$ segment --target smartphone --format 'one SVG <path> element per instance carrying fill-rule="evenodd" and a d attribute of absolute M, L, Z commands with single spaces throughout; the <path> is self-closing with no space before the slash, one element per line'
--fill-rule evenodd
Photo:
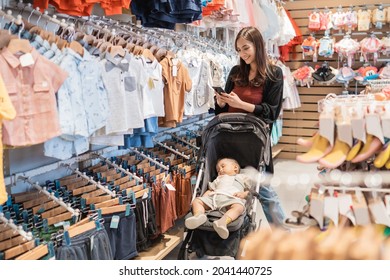
<path fill-rule="evenodd" d="M 218 94 L 225 93 L 224 89 L 221 87 L 213 87 L 213 88 Z"/>

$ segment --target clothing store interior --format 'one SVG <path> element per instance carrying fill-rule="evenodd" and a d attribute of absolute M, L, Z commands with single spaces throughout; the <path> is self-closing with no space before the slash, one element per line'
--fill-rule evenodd
<path fill-rule="evenodd" d="M 0 154 L 0 260 L 255 260 L 390 260 L 390 2 L 380 0 L 339 0 L 319 1 L 303 0 L 153 0 L 0 0 L 0 92 L 2 104 Z"/>

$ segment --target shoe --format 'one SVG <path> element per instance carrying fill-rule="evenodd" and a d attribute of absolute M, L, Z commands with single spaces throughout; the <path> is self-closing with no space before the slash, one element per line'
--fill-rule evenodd
<path fill-rule="evenodd" d="M 297 144 L 301 146 L 310 148 L 318 137 L 320 136 L 318 132 L 316 133 L 311 137 L 306 139 L 302 138 L 298 138 L 297 140 Z"/>
<path fill-rule="evenodd" d="M 185 226 L 189 229 L 193 229 L 197 228 L 203 224 L 207 221 L 207 216 L 203 213 L 201 213 L 201 214 L 187 218 L 185 221 Z"/>
<path fill-rule="evenodd" d="M 351 161 L 359 152 L 363 145 L 363 142 L 360 140 L 358 140 L 353 146 L 348 153 L 346 160 L 347 161 Z"/>
<path fill-rule="evenodd" d="M 346 143 L 341 141 L 338 139 L 336 139 L 335 144 L 333 147 L 332 151 L 324 157 L 319 160 L 319 163 L 327 168 L 333 169 L 338 167 L 339 166 L 345 161 L 350 148 Z"/>
<path fill-rule="evenodd" d="M 227 228 L 226 221 L 224 219 L 220 219 L 213 222 L 213 227 L 214 229 L 217 233 L 222 239 L 227 239 L 229 235 L 229 232 Z"/>
<path fill-rule="evenodd" d="M 374 166 L 377 168 L 381 168 L 389 161 L 390 155 L 390 145 L 388 142 L 384 147 L 384 148 L 375 159 L 374 162 Z"/>
<path fill-rule="evenodd" d="M 366 160 L 376 153 L 377 151 L 381 149 L 382 145 L 381 141 L 376 137 L 370 134 L 367 134 L 366 142 L 361 150 L 356 157 L 354 157 L 351 161 L 352 163 L 356 163 L 361 162 Z"/>
<path fill-rule="evenodd" d="M 385 168 L 389 170 L 390 168 L 390 158 L 385 165 Z"/>
<path fill-rule="evenodd" d="M 319 136 L 320 137 L 316 138 L 312 146 L 309 151 L 304 154 L 296 156 L 296 160 L 303 163 L 312 163 L 317 161 L 321 158 L 328 154 L 332 149 L 329 142 L 325 137 Z"/>

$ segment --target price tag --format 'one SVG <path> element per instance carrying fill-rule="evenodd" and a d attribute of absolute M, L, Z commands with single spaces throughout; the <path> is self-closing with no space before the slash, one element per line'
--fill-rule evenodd
<path fill-rule="evenodd" d="M 332 196 L 328 196 L 324 198 L 324 216 L 327 217 L 332 220 L 335 226 L 338 226 L 338 219 L 339 215 L 338 202 L 337 198 Z"/>
<path fill-rule="evenodd" d="M 165 186 L 169 189 L 167 190 L 176 191 L 176 189 L 172 186 L 174 185 L 169 184 L 165 184 Z"/>
<path fill-rule="evenodd" d="M 112 217 L 110 225 L 110 228 L 117 229 L 119 225 L 120 217 L 116 215 L 112 216 Z"/>
<path fill-rule="evenodd" d="M 320 135 L 325 138 L 329 141 L 331 146 L 335 145 L 334 144 L 334 130 L 335 124 L 333 115 L 329 114 L 330 113 L 326 113 L 320 115 L 319 131 Z"/>
<path fill-rule="evenodd" d="M 360 193 L 361 194 L 355 193 L 357 194 L 353 196 L 353 209 L 356 219 L 356 224 L 359 225 L 367 225 L 371 223 L 371 222 L 367 205 L 364 196 Z"/>
<path fill-rule="evenodd" d="M 318 222 L 320 229 L 324 228 L 323 227 L 324 217 L 324 199 L 317 194 L 312 192 L 311 195 L 310 205 L 310 209 L 309 211 L 311 216 Z"/>
<path fill-rule="evenodd" d="M 343 194 L 345 195 L 339 195 L 338 197 L 339 207 L 339 211 L 341 215 L 345 216 L 350 219 L 353 224 L 356 225 L 356 220 L 353 212 L 352 209 L 353 204 L 351 195 Z"/>
<path fill-rule="evenodd" d="M 364 144 L 366 141 L 366 137 L 365 124 L 365 120 L 362 118 L 353 118 L 351 121 L 352 127 L 352 131 L 353 137 L 363 142 Z"/>
<path fill-rule="evenodd" d="M 378 114 L 367 114 L 366 117 L 366 123 L 367 123 L 366 127 L 367 133 L 376 136 L 384 145 L 384 138 L 383 134 L 382 129 L 380 118 Z"/>
<path fill-rule="evenodd" d="M 369 208 L 372 215 L 374 219 L 375 223 L 385 225 L 389 227 L 390 225 L 390 219 L 388 215 L 387 216 L 386 208 L 383 202 L 384 201 L 378 200 L 374 201 L 369 203 Z"/>
<path fill-rule="evenodd" d="M 34 64 L 34 60 L 32 54 L 30 53 L 25 53 L 27 54 L 23 54 L 19 59 L 22 67 L 26 67 Z"/>
<path fill-rule="evenodd" d="M 178 72 L 178 67 L 177 69 L 178 62 L 179 62 L 177 58 L 173 58 L 172 61 L 173 66 L 172 67 L 172 76 L 175 77 L 177 76 Z"/>
<path fill-rule="evenodd" d="M 382 130 L 384 137 L 390 138 L 390 111 L 389 114 L 386 110 L 386 112 L 381 118 Z"/>

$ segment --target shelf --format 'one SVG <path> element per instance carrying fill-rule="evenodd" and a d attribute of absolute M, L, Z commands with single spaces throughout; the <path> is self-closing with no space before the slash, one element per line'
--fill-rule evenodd
<path fill-rule="evenodd" d="M 272 158 L 275 158 L 283 151 L 284 147 L 283 145 L 278 144 L 272 147 Z"/>
<path fill-rule="evenodd" d="M 166 256 L 179 244 L 181 240 L 180 237 L 172 235 L 164 235 L 164 237 L 161 241 L 161 242 L 152 247 L 145 251 L 140 252 L 138 256 L 134 259 L 137 260 L 161 260 Z"/>

